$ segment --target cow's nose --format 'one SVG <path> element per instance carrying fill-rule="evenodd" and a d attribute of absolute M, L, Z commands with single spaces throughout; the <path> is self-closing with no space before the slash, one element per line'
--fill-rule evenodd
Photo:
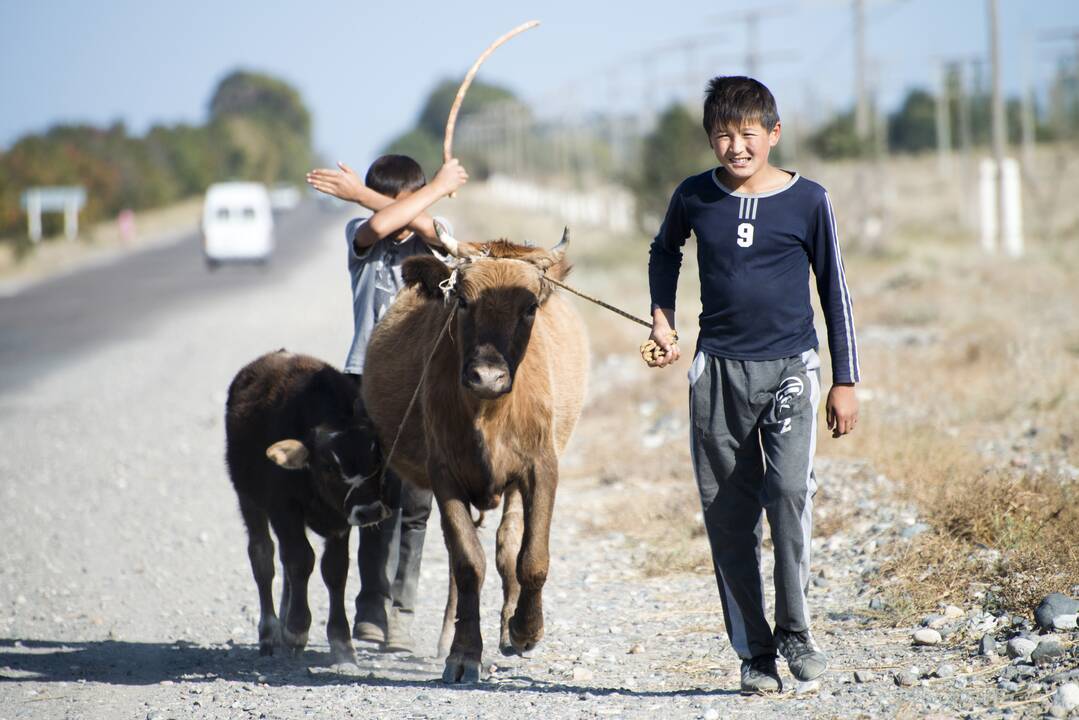
<path fill-rule="evenodd" d="M 467 386 L 482 397 L 495 397 L 509 391 L 509 374 L 506 368 L 502 367 L 483 364 L 475 364 L 468 368 L 464 378 Z"/>

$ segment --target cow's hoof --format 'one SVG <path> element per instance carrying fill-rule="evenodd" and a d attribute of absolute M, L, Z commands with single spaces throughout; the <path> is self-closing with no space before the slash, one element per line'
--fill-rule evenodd
<path fill-rule="evenodd" d="M 463 659 L 458 656 L 450 656 L 446 661 L 443 677 L 443 682 L 447 684 L 467 684 L 480 682 L 481 678 L 481 665 L 479 661 Z"/>
<path fill-rule="evenodd" d="M 509 622 L 509 635 L 512 646 L 518 655 L 524 656 L 531 651 L 537 646 L 543 635 L 543 631 L 542 626 L 534 635 L 526 635 L 517 630 L 515 618 L 511 618 Z"/>
<path fill-rule="evenodd" d="M 357 657 L 351 643 L 331 642 L 331 664 L 335 665 L 344 664 L 348 664 L 357 665 Z"/>
<path fill-rule="evenodd" d="M 294 633 L 290 632 L 287 628 L 282 628 L 281 633 L 282 642 L 287 653 L 290 657 L 297 658 L 301 656 L 308 641 L 308 632 Z"/>

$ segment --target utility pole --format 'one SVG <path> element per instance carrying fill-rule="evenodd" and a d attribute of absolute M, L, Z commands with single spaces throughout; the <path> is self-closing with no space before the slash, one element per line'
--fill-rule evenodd
<path fill-rule="evenodd" d="M 871 128 L 871 118 L 867 91 L 866 70 L 865 25 L 865 0 L 852 0 L 852 7 L 854 18 L 855 50 L 855 82 L 856 102 L 855 121 L 856 133 L 859 139 L 864 142 L 868 139 Z"/>
<path fill-rule="evenodd" d="M 1023 167 L 1029 177 L 1029 171 L 1033 164 L 1033 152 L 1035 137 L 1034 96 L 1031 78 L 1032 39 L 1029 33 L 1024 36 L 1023 49 L 1021 103 L 1021 125 L 1022 151 L 1021 155 Z"/>
<path fill-rule="evenodd" d="M 999 0 L 987 0 L 987 9 L 989 18 L 991 78 L 992 132 L 992 143 L 996 177 L 997 242 L 998 246 L 1003 244 L 1006 222 L 1004 165 L 1006 153 L 1006 132 L 1004 103 L 1001 84 L 1001 72 L 999 26 Z"/>
<path fill-rule="evenodd" d="M 939 79 L 940 83 L 936 101 L 936 135 L 938 154 L 938 165 L 940 173 L 945 176 L 950 176 L 952 143 L 951 130 L 950 95 L 948 85 L 948 65 L 942 61 L 939 66 L 940 75 Z"/>
<path fill-rule="evenodd" d="M 792 5 L 776 5 L 752 9 L 739 15 L 724 14 L 711 17 L 710 20 L 719 20 L 725 23 L 736 22 L 742 22 L 745 26 L 746 47 L 744 65 L 747 76 L 757 79 L 762 63 L 762 55 L 760 48 L 759 26 L 761 17 L 765 15 L 772 15 L 791 9 Z"/>

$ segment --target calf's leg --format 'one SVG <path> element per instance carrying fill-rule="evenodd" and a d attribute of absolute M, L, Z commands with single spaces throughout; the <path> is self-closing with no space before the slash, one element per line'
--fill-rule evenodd
<path fill-rule="evenodd" d="M 447 595 L 442 628 L 438 644 L 438 657 L 448 657 L 450 648 L 454 633 L 454 625 L 457 609 L 457 589 L 453 573 L 452 562 L 448 573 L 449 578 Z"/>
<path fill-rule="evenodd" d="M 329 615 L 326 628 L 333 662 L 355 662 L 356 658 L 351 641 L 348 621 L 345 608 L 345 590 L 348 572 L 348 549 L 350 529 L 346 529 L 341 535 L 327 537 L 321 562 L 321 572 L 329 594 Z"/>
<path fill-rule="evenodd" d="M 509 622 L 509 632 L 512 645 L 520 653 L 532 650 L 543 636 L 542 590 L 547 577 L 549 566 L 549 535 L 557 482 L 557 460 L 552 451 L 550 455 L 537 461 L 535 468 L 522 492 L 524 511 L 524 528 L 521 551 L 518 558 L 517 575 L 521 589 L 515 612 Z"/>
<path fill-rule="evenodd" d="M 260 610 L 260 617 L 258 626 L 260 655 L 272 655 L 275 643 L 279 642 L 279 624 L 275 611 L 272 593 L 272 584 L 275 573 L 274 566 L 274 544 L 269 532 L 267 514 L 245 495 L 239 494 L 240 510 L 248 532 L 248 555 L 259 596 Z"/>
<path fill-rule="evenodd" d="M 287 583 L 287 610 L 283 610 L 284 627 L 281 634 L 285 646 L 293 655 L 298 656 L 306 646 L 311 622 L 311 614 L 307 597 L 307 585 L 315 563 L 314 553 L 306 536 L 302 515 L 297 514 L 272 519 L 273 526 L 279 540 L 283 565 Z"/>
<path fill-rule="evenodd" d="M 499 648 L 504 655 L 514 655 L 517 651 L 510 638 L 509 623 L 515 612 L 521 590 L 517 575 L 517 567 L 522 541 L 524 527 L 523 502 L 519 485 L 515 484 L 506 490 L 503 508 L 503 513 L 496 537 L 496 565 L 502 580 L 503 592 L 503 605 L 501 615 Z"/>
<path fill-rule="evenodd" d="M 436 493 L 442 518 L 443 532 L 449 554 L 450 562 L 457 590 L 456 624 L 453 641 L 446 661 L 443 680 L 448 683 L 466 683 L 479 681 L 481 672 L 482 642 L 480 627 L 480 595 L 485 573 L 485 557 L 472 521 L 467 500 L 462 497 L 459 490 L 454 489 L 451 494 Z"/>

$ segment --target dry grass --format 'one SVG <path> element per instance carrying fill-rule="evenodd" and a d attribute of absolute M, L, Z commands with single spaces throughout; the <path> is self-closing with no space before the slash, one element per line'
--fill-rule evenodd
<path fill-rule="evenodd" d="M 1079 279 L 1079 237 L 1050 243 L 1029 242 L 1027 256 L 1018 261 L 984 256 L 967 241 L 907 234 L 896 237 L 880 257 L 858 256 L 848 259 L 848 272 L 855 286 L 866 394 L 859 431 L 841 443 L 822 442 L 820 453 L 869 459 L 875 470 L 893 479 L 898 496 L 915 504 L 934 531 L 919 537 L 882 566 L 881 578 L 890 591 L 898 619 L 936 607 L 944 596 L 954 603 L 979 598 L 1000 609 L 1029 612 L 1039 599 L 1051 591 L 1069 592 L 1079 581 L 1079 448 L 1074 441 L 1079 425 L 1079 363 L 1076 283 Z"/>

